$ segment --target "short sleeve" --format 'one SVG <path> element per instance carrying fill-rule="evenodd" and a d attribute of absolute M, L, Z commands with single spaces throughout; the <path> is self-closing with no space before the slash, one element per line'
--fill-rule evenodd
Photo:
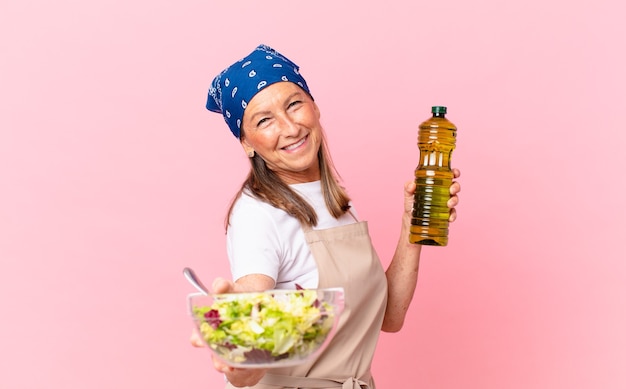
<path fill-rule="evenodd" d="M 252 274 L 262 274 L 277 280 L 280 267 L 281 245 L 277 227 L 269 212 L 258 203 L 246 201 L 246 197 L 242 196 L 234 207 L 230 217 L 230 224 L 227 230 L 227 250 L 232 276 L 235 281 L 244 276 Z"/>

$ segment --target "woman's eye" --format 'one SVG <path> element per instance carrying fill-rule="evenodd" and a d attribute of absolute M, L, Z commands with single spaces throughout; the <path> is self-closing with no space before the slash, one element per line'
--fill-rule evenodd
<path fill-rule="evenodd" d="M 299 104 L 300 103 L 302 102 L 298 100 L 297 100 L 292 102 L 288 105 L 288 109 L 289 108 L 293 107 Z"/>
<path fill-rule="evenodd" d="M 267 118 L 263 118 L 257 123 L 257 127 L 261 126 L 264 123 L 269 119 Z"/>

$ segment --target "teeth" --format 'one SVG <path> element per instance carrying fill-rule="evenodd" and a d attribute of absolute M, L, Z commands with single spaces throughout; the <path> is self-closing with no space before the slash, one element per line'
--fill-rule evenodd
<path fill-rule="evenodd" d="M 303 138 L 298 142 L 292 145 L 285 147 L 284 146 L 284 150 L 291 150 L 296 148 L 303 144 L 306 139 L 306 138 L 307 137 Z"/>

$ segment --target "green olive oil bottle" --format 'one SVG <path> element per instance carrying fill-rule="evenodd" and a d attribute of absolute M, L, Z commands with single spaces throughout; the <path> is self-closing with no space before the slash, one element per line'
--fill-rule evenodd
<path fill-rule="evenodd" d="M 448 232 L 450 211 L 446 204 L 450 196 L 449 189 L 453 179 L 453 173 L 451 167 L 451 156 L 456 144 L 457 127 L 445 117 L 448 109 L 444 106 L 432 106 L 432 117 L 419 125 L 418 144 L 420 159 L 415 172 L 416 191 L 415 192 L 409 239 L 410 243 L 435 246 L 446 246 L 448 242 Z"/>

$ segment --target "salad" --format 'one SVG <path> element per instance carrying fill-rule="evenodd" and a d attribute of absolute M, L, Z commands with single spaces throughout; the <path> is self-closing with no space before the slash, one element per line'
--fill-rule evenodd
<path fill-rule="evenodd" d="M 303 359 L 316 351 L 323 343 L 333 326 L 336 313 L 333 305 L 318 299 L 317 290 L 301 290 L 296 291 L 274 291 L 263 293 L 249 293 L 216 295 L 211 306 L 194 306 L 193 315 L 197 322 L 201 335 L 209 346 L 224 359 L 232 364 L 247 365 L 255 365 L 287 359 Z"/>

